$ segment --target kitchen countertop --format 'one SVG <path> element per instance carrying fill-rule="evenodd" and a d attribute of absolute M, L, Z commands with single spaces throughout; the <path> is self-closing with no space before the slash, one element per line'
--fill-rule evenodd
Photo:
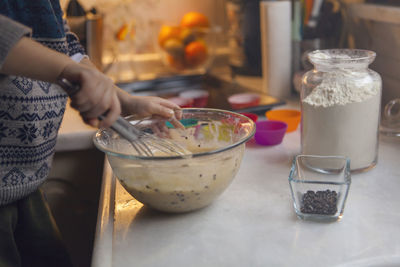
<path fill-rule="evenodd" d="M 300 151 L 300 132 L 298 131 L 286 135 L 282 144 L 271 147 L 263 147 L 248 143 L 240 169 L 232 183 L 220 197 L 211 205 L 201 210 L 189 213 L 172 215 L 155 212 L 145 207 L 130 196 L 122 187 L 112 174 L 110 167 L 106 160 L 102 184 L 98 220 L 92 262 L 93 267 L 124 266 L 382 266 L 400 266 L 400 230 L 398 226 L 400 218 L 400 195 L 397 191 L 400 187 L 400 167 L 398 160 L 400 153 L 400 140 L 381 137 L 380 142 L 378 163 L 375 168 L 365 173 L 352 175 L 352 183 L 342 221 L 330 223 L 319 223 L 299 220 L 295 215 L 291 199 L 288 177 L 292 157 Z M 56 148 L 57 152 L 93 148 L 92 138 L 95 129 L 83 123 L 78 113 L 68 106 L 59 132 Z M 254 81 L 253 88 L 259 88 L 258 81 Z M 290 107 L 292 102 L 288 101 Z"/>
<path fill-rule="evenodd" d="M 94 147 L 92 140 L 92 136 L 95 134 L 96 129 L 84 123 L 79 114 L 79 112 L 74 109 L 70 107 L 70 102 L 68 101 L 64 115 L 63 120 L 58 133 L 57 143 L 55 148 L 57 153 L 58 152 L 81 150 L 89 149 Z"/>
<path fill-rule="evenodd" d="M 400 154 L 400 139 L 380 138 L 378 165 L 368 172 L 352 175 L 352 182 L 343 217 L 340 221 L 329 223 L 320 223 L 300 220 L 295 216 L 288 181 L 289 172 L 293 156 L 300 152 L 300 130 L 287 134 L 280 145 L 268 147 L 259 146 L 250 141 L 247 145 L 240 169 L 232 183 L 220 197 L 211 205 L 198 211 L 182 214 L 170 214 L 160 213 L 147 208 L 130 196 L 122 187 L 113 175 L 106 160 L 103 178 L 98 220 L 92 262 L 93 267 L 149 266 L 318 266 L 400 266 L 400 193 L 400 166 L 398 161 Z"/>

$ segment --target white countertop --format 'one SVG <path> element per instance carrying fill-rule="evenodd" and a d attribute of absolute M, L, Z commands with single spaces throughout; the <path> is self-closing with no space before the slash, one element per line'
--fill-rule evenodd
<path fill-rule="evenodd" d="M 56 146 L 56 152 L 82 150 L 95 147 L 94 146 L 92 141 L 92 137 L 95 133 L 96 129 L 84 123 L 78 112 L 70 106 L 70 102 L 68 101 L 66 108 L 61 126 L 59 130 L 58 135 Z"/>
<path fill-rule="evenodd" d="M 131 197 L 113 176 L 107 161 L 103 180 L 96 237 L 94 249 L 92 267 L 150 266 L 241 266 L 400 266 L 400 163 L 400 139 L 381 138 L 380 142 L 378 163 L 375 168 L 365 173 L 352 175 L 352 182 L 343 217 L 341 221 L 330 223 L 320 223 L 300 220 L 296 216 L 293 208 L 288 179 L 292 158 L 300 150 L 300 135 L 299 130 L 286 135 L 282 144 L 270 147 L 258 146 L 251 142 L 247 144 L 244 157 L 239 171 L 232 183 L 222 195 L 211 205 L 201 210 L 183 214 L 166 214 L 153 211 Z"/>
<path fill-rule="evenodd" d="M 378 165 L 369 172 L 354 175 L 342 221 L 330 223 L 318 223 L 300 220 L 296 216 L 293 208 L 288 181 L 288 176 L 292 157 L 300 151 L 300 130 L 286 135 L 282 144 L 271 147 L 262 147 L 249 143 L 238 173 L 230 186 L 213 204 L 199 211 L 183 214 L 164 214 L 153 211 L 145 207 L 130 196 L 115 179 L 106 161 L 105 165 L 92 265 L 93 267 L 149 266 L 304 266 L 400 266 L 400 175 L 400 139 L 380 138 Z M 95 129 L 83 123 L 78 113 L 68 106 L 59 133 L 56 149 L 60 151 L 80 150 L 93 147 L 92 139 Z"/>

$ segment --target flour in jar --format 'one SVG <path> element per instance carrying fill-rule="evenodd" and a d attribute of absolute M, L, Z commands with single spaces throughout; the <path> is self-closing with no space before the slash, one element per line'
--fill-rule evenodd
<path fill-rule="evenodd" d="M 376 162 L 378 141 L 378 129 L 380 109 L 380 89 L 381 85 L 380 81 L 372 81 L 369 76 L 349 70 L 341 70 L 331 73 L 327 73 L 322 83 L 315 87 L 309 95 L 302 100 L 302 154 L 325 155 L 338 155 L 350 157 L 351 170 L 357 170 L 365 168 Z"/>

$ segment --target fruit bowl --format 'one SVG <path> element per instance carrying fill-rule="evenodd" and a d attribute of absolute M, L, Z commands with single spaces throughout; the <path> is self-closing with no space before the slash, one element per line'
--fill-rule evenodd
<path fill-rule="evenodd" d="M 130 145 L 110 129 L 99 129 L 94 138 L 94 143 L 98 149 L 106 153 L 109 162 L 114 174 L 126 190 L 136 199 L 151 208 L 165 212 L 186 212 L 196 210 L 208 206 L 228 187 L 239 169 L 246 143 L 255 133 L 255 123 L 247 117 L 240 114 L 223 110 L 203 108 L 182 109 L 182 122 L 185 126 L 185 130 L 179 130 L 172 127 L 167 127 L 169 137 L 193 153 L 189 155 L 179 156 L 156 156 L 150 157 L 138 156 Z"/>
<path fill-rule="evenodd" d="M 216 27 L 211 27 L 206 16 L 197 12 L 190 12 L 184 15 L 179 25 L 169 24 L 162 24 L 158 33 L 158 48 L 163 64 L 171 71 L 177 73 L 194 73 L 205 72 L 212 62 L 214 57 L 215 41 L 216 35 L 218 31 Z"/>

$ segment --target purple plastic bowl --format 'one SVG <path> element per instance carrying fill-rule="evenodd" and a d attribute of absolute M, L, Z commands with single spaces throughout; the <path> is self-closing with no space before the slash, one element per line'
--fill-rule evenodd
<path fill-rule="evenodd" d="M 288 126 L 285 122 L 279 121 L 267 120 L 263 120 L 261 121 L 257 121 L 256 124 L 256 132 L 254 137 L 256 142 L 261 145 L 276 145 L 281 143 L 282 141 Z"/>

